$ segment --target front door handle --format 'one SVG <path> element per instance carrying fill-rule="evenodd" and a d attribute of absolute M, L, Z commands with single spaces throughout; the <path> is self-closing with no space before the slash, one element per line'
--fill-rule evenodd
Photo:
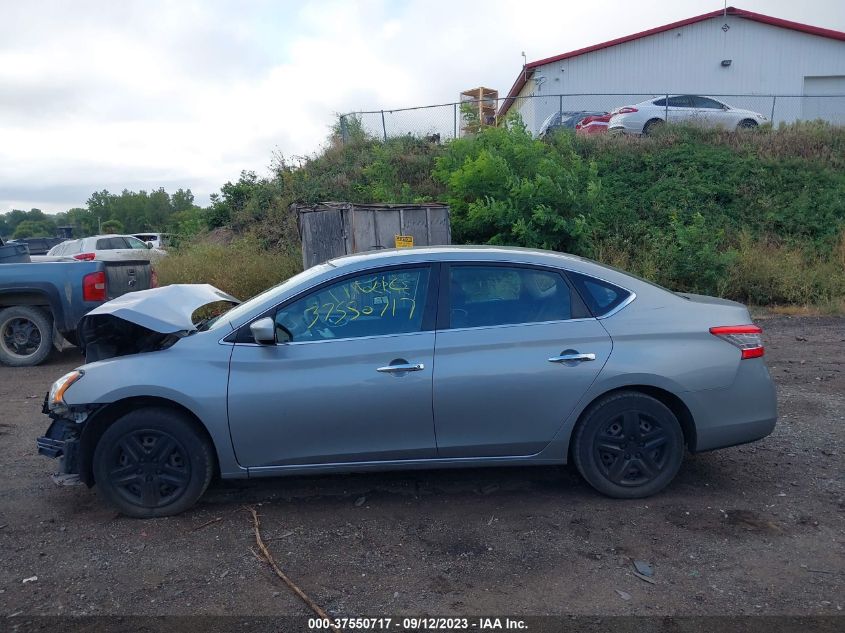
<path fill-rule="evenodd" d="M 548 358 L 548 362 L 558 363 L 573 362 L 594 361 L 597 356 L 593 353 L 569 353 L 565 354 L 562 354 L 558 356 Z"/>
<path fill-rule="evenodd" d="M 382 373 L 399 373 L 415 371 L 421 371 L 425 369 L 424 363 L 418 363 L 416 364 L 397 364 L 380 367 L 375 371 Z"/>

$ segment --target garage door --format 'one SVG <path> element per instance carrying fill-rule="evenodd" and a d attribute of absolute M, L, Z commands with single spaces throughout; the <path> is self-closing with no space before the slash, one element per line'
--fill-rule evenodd
<path fill-rule="evenodd" d="M 808 76 L 804 78 L 804 95 L 843 95 L 838 97 L 804 97 L 803 101 L 802 114 L 802 119 L 823 119 L 833 123 L 845 124 L 845 75 L 843 76 Z"/>

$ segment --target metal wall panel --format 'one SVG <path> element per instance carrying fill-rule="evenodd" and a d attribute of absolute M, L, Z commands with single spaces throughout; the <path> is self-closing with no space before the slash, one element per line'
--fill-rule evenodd
<path fill-rule="evenodd" d="M 519 95 L 550 95 L 547 99 L 518 100 L 513 107 L 524 113 L 523 118 L 535 134 L 542 121 L 559 108 L 558 94 L 584 93 L 585 97 L 572 97 L 563 108 L 574 110 L 611 109 L 662 94 L 679 93 L 722 95 L 799 95 L 803 93 L 805 76 L 845 76 L 845 42 L 755 22 L 735 16 L 715 18 L 538 67 Z M 724 100 L 737 107 L 745 107 L 769 114 L 772 98 L 750 97 Z M 801 107 L 796 99 L 796 108 L 783 108 L 775 123 L 801 117 Z M 599 99 L 591 95 L 603 95 L 608 93 L 622 93 L 616 96 Z M 721 60 L 731 59 L 731 66 L 722 67 Z"/>
<path fill-rule="evenodd" d="M 449 207 L 439 204 L 417 205 L 354 205 L 350 203 L 324 203 L 315 205 L 293 205 L 292 209 L 298 217 L 302 242 L 303 266 L 307 268 L 341 255 L 395 247 L 395 236 L 400 235 L 411 235 L 414 239 L 414 246 L 451 244 L 451 236 Z"/>

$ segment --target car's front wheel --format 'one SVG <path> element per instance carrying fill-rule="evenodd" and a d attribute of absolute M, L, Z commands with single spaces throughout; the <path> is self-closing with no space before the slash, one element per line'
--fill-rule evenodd
<path fill-rule="evenodd" d="M 675 477 L 682 463 L 684 452 L 684 436 L 677 418 L 668 407 L 653 397 L 638 392 L 625 391 L 612 394 L 592 405 L 585 413 L 575 432 L 573 455 L 576 467 L 585 480 L 602 493 L 615 498 L 641 498 L 655 494 L 667 486 Z"/>
<path fill-rule="evenodd" d="M 168 516 L 180 513 L 194 505 L 208 487 L 214 471 L 214 451 L 209 440 L 184 413 L 171 409 L 160 407 L 145 407 L 126 414 L 118 419 L 106 429 L 96 446 L 93 458 L 93 470 L 96 483 L 106 501 L 128 517 L 147 518 Z"/>
<path fill-rule="evenodd" d="M 741 129 L 753 129 L 759 126 L 758 125 L 757 122 L 752 119 L 745 119 L 740 121 L 736 128 Z"/>

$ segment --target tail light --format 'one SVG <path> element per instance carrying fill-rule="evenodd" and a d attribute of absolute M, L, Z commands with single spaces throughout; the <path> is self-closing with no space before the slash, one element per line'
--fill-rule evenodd
<path fill-rule="evenodd" d="M 84 276 L 83 281 L 83 300 L 87 302 L 99 302 L 106 301 L 106 278 L 104 270 L 99 272 L 90 273 Z"/>
<path fill-rule="evenodd" d="M 621 108 L 616 111 L 617 114 L 621 114 L 638 112 L 638 108 L 630 106 L 626 106 Z"/>
<path fill-rule="evenodd" d="M 153 267 L 153 269 L 151 269 L 151 280 L 150 287 L 153 288 L 157 288 L 159 285 L 158 276 L 156 271 Z"/>
<path fill-rule="evenodd" d="M 761 335 L 763 331 L 758 326 L 752 325 L 742 325 L 738 326 L 726 326 L 712 327 L 709 329 L 710 333 L 730 343 L 741 350 L 741 358 L 744 359 L 762 357 L 764 354 L 764 348 Z"/>
<path fill-rule="evenodd" d="M 91 252 L 89 253 L 80 253 L 72 256 L 73 258 L 78 260 L 85 261 L 91 261 L 95 259 L 95 253 Z"/>

